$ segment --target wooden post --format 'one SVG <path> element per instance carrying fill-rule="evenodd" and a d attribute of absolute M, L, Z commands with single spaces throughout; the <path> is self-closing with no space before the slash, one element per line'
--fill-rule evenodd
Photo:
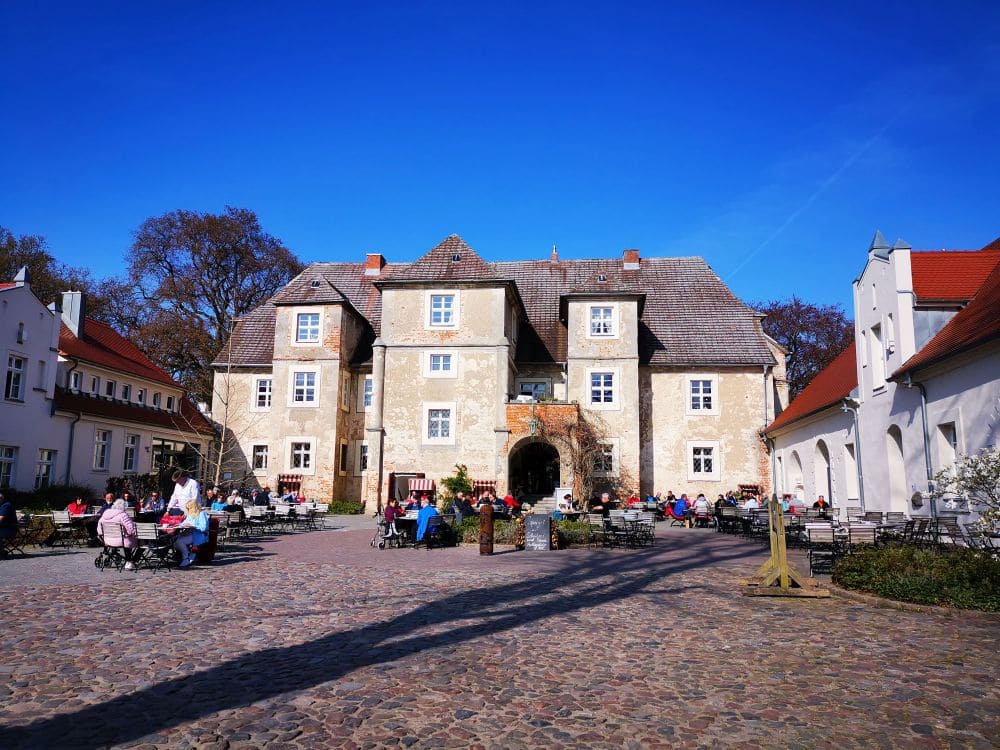
<path fill-rule="evenodd" d="M 768 509 L 771 556 L 758 570 L 754 575 L 742 582 L 744 596 L 780 596 L 821 598 L 830 596 L 829 591 L 819 587 L 814 579 L 803 576 L 788 562 L 783 517 L 783 508 L 775 493 L 768 503 Z"/>
<path fill-rule="evenodd" d="M 489 504 L 485 504 L 480 507 L 479 512 L 480 525 L 479 529 L 480 551 L 480 555 L 492 555 L 494 550 L 494 528 L 493 507 Z"/>

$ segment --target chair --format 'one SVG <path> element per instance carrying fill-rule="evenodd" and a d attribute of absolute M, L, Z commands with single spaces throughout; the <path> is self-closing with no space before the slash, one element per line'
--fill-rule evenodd
<path fill-rule="evenodd" d="M 937 543 L 943 544 L 949 543 L 953 545 L 958 545 L 964 542 L 962 531 L 956 517 L 946 516 L 942 516 L 938 518 L 938 528 Z"/>
<path fill-rule="evenodd" d="M 59 544 L 67 545 L 70 544 L 76 544 L 81 547 L 86 544 L 89 538 L 87 531 L 83 526 L 72 523 L 71 518 L 68 511 L 53 511 L 52 515 L 52 519 L 54 527 L 54 534 L 51 542 L 52 546 Z"/>
<path fill-rule="evenodd" d="M 828 525 L 810 525 L 807 527 L 809 572 L 811 577 L 817 573 L 831 573 L 836 561 L 842 552 L 832 527 Z"/>
<path fill-rule="evenodd" d="M 685 514 L 677 515 L 671 506 L 667 506 L 665 513 L 665 518 L 670 519 L 670 526 L 678 525 L 683 526 L 687 526 L 687 515 Z"/>
<path fill-rule="evenodd" d="M 640 543 L 644 546 L 655 546 L 655 530 L 656 516 L 655 511 L 639 512 L 638 527 L 638 536 Z"/>
<path fill-rule="evenodd" d="M 453 527 L 455 516 L 452 514 L 439 514 L 429 518 L 424 540 L 428 549 L 430 549 L 436 546 L 443 547 L 452 545 L 454 541 L 454 531 Z"/>
<path fill-rule="evenodd" d="M 864 520 L 864 510 L 859 506 L 850 506 L 846 508 L 846 520 L 849 522 Z"/>
<path fill-rule="evenodd" d="M 154 571 L 161 569 L 169 570 L 172 550 L 171 539 L 166 535 L 159 532 L 155 523 L 137 523 L 136 527 L 139 544 L 139 557 L 134 561 L 137 568 L 145 567 Z"/>
<path fill-rule="evenodd" d="M 329 511 L 329 503 L 314 503 L 313 526 L 318 529 L 326 529 L 326 518 Z"/>
<path fill-rule="evenodd" d="M 903 512 L 898 512 L 890 511 L 886 513 L 886 523 L 892 524 L 895 523 L 905 523 L 907 520 L 906 514 Z"/>
<path fill-rule="evenodd" d="M 694 525 L 697 527 L 707 527 L 714 526 L 716 521 L 715 517 L 711 509 L 705 510 L 695 510 L 693 517 Z"/>
<path fill-rule="evenodd" d="M 605 526 L 605 520 L 602 514 L 598 513 L 587 513 L 586 518 L 588 526 L 588 543 L 600 541 L 602 546 L 609 546 L 609 541 L 606 535 Z"/>
<path fill-rule="evenodd" d="M 879 524 L 883 523 L 883 516 L 882 512 L 878 511 L 869 511 L 864 513 L 864 521 Z"/>
<path fill-rule="evenodd" d="M 248 533 L 263 533 L 269 530 L 271 524 L 267 508 L 263 506 L 245 506 Z"/>
<path fill-rule="evenodd" d="M 95 566 L 102 571 L 109 567 L 113 567 L 120 572 L 125 568 L 126 560 L 124 553 L 125 543 L 123 530 L 120 524 L 114 523 L 107 523 L 102 528 L 103 534 L 101 538 L 104 546 L 101 552 L 95 560 Z"/>
<path fill-rule="evenodd" d="M 875 547 L 877 542 L 877 529 L 873 526 L 855 526 L 848 526 L 848 551 L 853 552 L 859 547 Z"/>

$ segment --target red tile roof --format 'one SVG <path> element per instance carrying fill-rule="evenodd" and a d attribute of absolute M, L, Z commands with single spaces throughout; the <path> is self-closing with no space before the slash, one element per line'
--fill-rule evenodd
<path fill-rule="evenodd" d="M 4 290 L 16 287 L 16 283 L 12 282 L 2 282 L 0 285 L 0 290 Z"/>
<path fill-rule="evenodd" d="M 906 373 L 929 365 L 994 339 L 1000 338 L 1000 262 L 997 262 L 968 305 L 958 312 L 927 344 L 892 375 L 893 380 Z"/>
<path fill-rule="evenodd" d="M 991 249 L 996 243 L 981 250 L 971 251 L 943 250 L 939 251 L 912 251 L 911 256 L 911 265 L 913 288 L 919 302 L 937 301 L 964 302 L 971 299 L 1000 260 L 1000 248 Z"/>
<path fill-rule="evenodd" d="M 76 337 L 64 323 L 60 326 L 59 348 L 60 354 L 111 369 L 126 372 L 146 379 L 180 388 L 180 386 L 137 347 L 119 334 L 106 324 L 86 317 L 81 337 Z"/>
<path fill-rule="evenodd" d="M 853 342 L 813 379 L 809 384 L 764 431 L 768 433 L 797 420 L 816 413 L 837 403 L 848 396 L 858 386 L 855 343 Z"/>
<path fill-rule="evenodd" d="M 134 422 L 144 425 L 165 428 L 189 433 L 194 432 L 208 436 L 214 435 L 214 429 L 210 423 L 198 409 L 185 398 L 180 399 L 180 414 L 137 404 L 111 400 L 82 393 L 55 388 L 55 408 L 60 411 L 75 412 L 111 419 Z"/>

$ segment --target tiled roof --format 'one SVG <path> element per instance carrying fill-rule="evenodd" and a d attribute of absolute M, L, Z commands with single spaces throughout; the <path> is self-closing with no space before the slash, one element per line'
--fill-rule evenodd
<path fill-rule="evenodd" d="M 294 282 L 299 289 L 311 289 L 311 279 L 323 278 L 343 294 L 356 310 L 371 323 L 374 337 L 380 334 L 381 296 L 375 282 L 462 281 L 514 282 L 523 301 L 528 320 L 520 332 L 516 357 L 520 362 L 560 362 L 566 359 L 566 327 L 559 319 L 560 297 L 573 293 L 597 293 L 610 288 L 612 292 L 645 295 L 645 311 L 640 323 L 639 352 L 642 364 L 688 366 L 762 365 L 775 363 L 756 314 L 737 298 L 701 258 L 642 258 L 640 270 L 622 270 L 622 259 L 544 260 L 487 263 L 457 236 L 453 234 L 412 264 L 387 264 L 380 276 L 365 276 L 363 263 L 313 263 Z M 287 287 L 266 304 L 240 319 L 232 339 L 232 365 L 268 365 L 273 355 L 275 300 L 288 304 L 297 300 Z M 225 365 L 230 353 L 227 345 L 216 358 L 216 366 Z"/>
<path fill-rule="evenodd" d="M 281 290 L 271 298 L 270 302 L 277 305 L 286 304 L 328 304 L 348 301 L 332 281 L 322 272 L 309 274 L 302 273 L 292 280 Z"/>
<path fill-rule="evenodd" d="M 1000 260 L 1000 248 L 992 249 L 988 246 L 982 250 L 972 251 L 963 250 L 913 251 L 911 255 L 911 265 L 913 288 L 918 301 L 964 302 L 971 299 Z"/>
<path fill-rule="evenodd" d="M 214 431 L 210 423 L 199 410 L 184 397 L 180 399 L 180 414 L 122 401 L 114 401 L 78 392 L 68 391 L 62 388 L 56 388 L 54 402 L 57 410 L 131 422 L 185 432 L 195 432 L 208 436 L 214 435 Z"/>
<path fill-rule="evenodd" d="M 779 428 L 836 404 L 848 396 L 858 386 L 855 342 L 853 342 L 825 368 L 817 374 L 809 384 L 764 431 L 769 433 Z"/>
<path fill-rule="evenodd" d="M 64 323 L 60 324 L 59 348 L 60 354 L 108 368 L 125 372 L 147 379 L 176 387 L 180 387 L 169 375 L 158 366 L 137 347 L 106 324 L 86 317 L 83 326 L 82 336 L 76 337 Z"/>
<path fill-rule="evenodd" d="M 445 281 L 499 279 L 494 266 L 486 262 L 458 235 L 452 234 L 413 263 L 399 267 L 390 274 L 384 275 L 382 280 L 391 282 L 440 280 Z"/>
<path fill-rule="evenodd" d="M 1000 262 L 999 260 L 967 306 L 958 312 L 926 345 L 893 374 L 893 379 L 907 373 L 1000 337 Z"/>
<path fill-rule="evenodd" d="M 17 284 L 10 282 L 0 282 L 0 292 L 7 289 L 16 288 Z"/>

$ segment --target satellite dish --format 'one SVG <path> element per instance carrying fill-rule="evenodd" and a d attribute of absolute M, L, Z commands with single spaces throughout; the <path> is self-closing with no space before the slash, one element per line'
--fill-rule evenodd
<path fill-rule="evenodd" d="M 913 508 L 918 509 L 923 506 L 923 497 L 921 492 L 918 491 L 913 493 L 910 500 Z"/>

